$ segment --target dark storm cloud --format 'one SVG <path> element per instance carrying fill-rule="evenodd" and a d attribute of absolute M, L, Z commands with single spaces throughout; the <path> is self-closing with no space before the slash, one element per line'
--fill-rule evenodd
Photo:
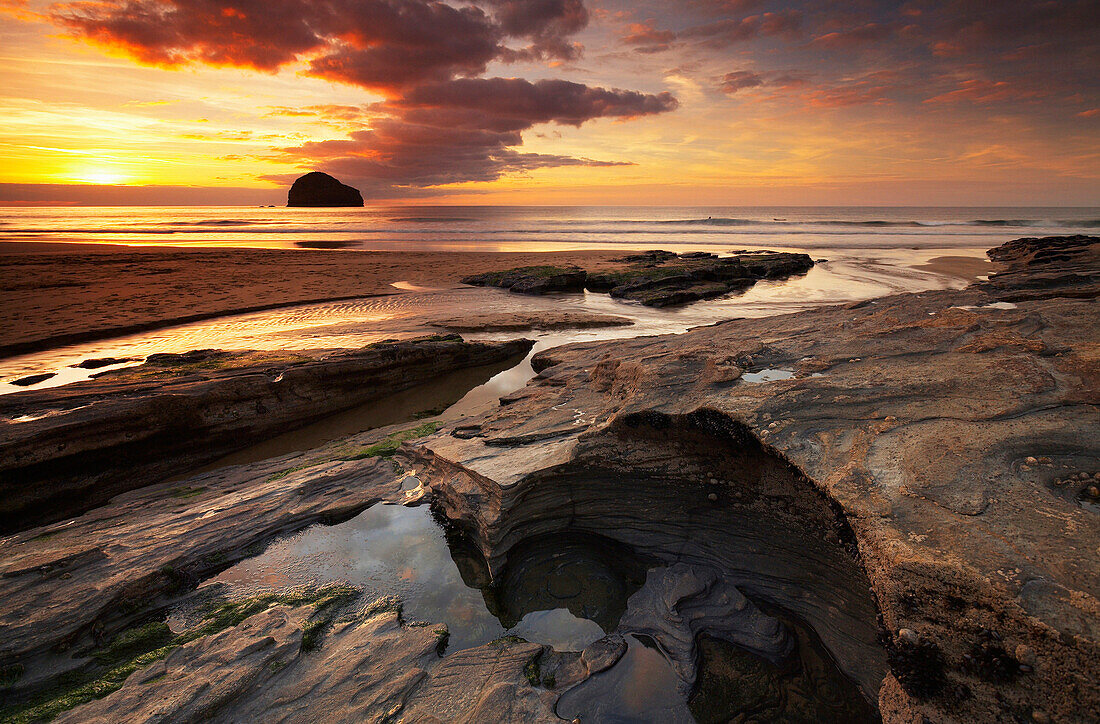
<path fill-rule="evenodd" d="M 467 127 L 447 127 L 413 122 L 398 118 L 387 118 L 375 123 L 373 129 L 351 133 L 347 139 L 313 142 L 280 150 L 287 160 L 307 160 L 346 180 L 353 182 L 364 192 L 376 197 L 407 195 L 408 190 L 471 181 L 486 182 L 495 180 L 506 174 L 520 173 L 544 167 L 630 165 L 623 162 L 603 161 L 548 154 L 521 153 L 515 149 L 522 141 L 519 131 L 504 131 Z"/>
<path fill-rule="evenodd" d="M 370 130 L 353 130 L 347 138 L 315 142 L 278 150 L 280 158 L 340 175 L 379 195 L 391 195 L 394 190 L 470 181 L 490 181 L 506 174 L 553 166 L 605 166 L 623 163 L 519 152 L 523 131 L 544 122 L 576 126 L 601 117 L 625 119 L 673 110 L 678 103 L 669 93 L 651 94 L 593 87 L 560 80 L 480 79 L 490 62 L 556 62 L 577 59 L 583 48 L 571 39 L 590 22 L 583 0 L 473 0 L 449 3 L 424 0 L 135 0 L 64 3 L 54 7 L 52 19 L 75 35 L 127 53 L 144 63 L 171 67 L 192 64 L 241 67 L 270 72 L 304 62 L 307 75 L 358 86 L 384 95 L 387 101 L 363 108 L 345 106 L 333 111 L 340 120 L 369 122 Z M 289 117 L 324 114 L 323 106 L 306 109 L 273 109 L 273 113 Z"/>
<path fill-rule="evenodd" d="M 540 123 L 578 126 L 589 120 L 606 117 L 630 118 L 673 110 L 678 102 L 668 93 L 653 95 L 615 89 L 596 88 L 560 80 L 529 81 L 518 79 L 491 78 L 487 79 L 460 79 L 413 88 L 406 96 L 377 105 L 372 111 L 387 114 L 369 130 L 354 132 L 346 139 L 307 143 L 300 146 L 281 149 L 284 159 L 317 162 L 329 172 L 351 179 L 376 195 L 386 195 L 395 188 L 425 187 L 468 181 L 493 181 L 506 174 L 548 167 L 575 166 L 595 167 L 629 165 L 619 161 L 602 161 L 549 154 L 520 153 L 514 149 L 522 143 L 522 132 Z"/>
<path fill-rule="evenodd" d="M 589 15 L 582 0 L 487 0 L 487 4 L 494 9 L 494 13 L 505 33 L 511 36 L 527 38 L 532 44 L 518 51 L 506 50 L 503 56 L 503 60 L 533 60 L 548 59 L 573 60 L 580 56 L 581 46 L 567 39 L 588 25 Z"/>
<path fill-rule="evenodd" d="M 402 108 L 433 108 L 470 110 L 498 119 L 512 119 L 529 126 L 536 123 L 553 122 L 564 125 L 579 126 L 586 121 L 603 117 L 628 118 L 670 111 L 677 107 L 677 101 L 670 93 L 650 94 L 614 89 L 597 88 L 562 80 L 542 80 L 534 82 L 513 78 L 493 78 L 489 79 L 462 79 L 417 87 L 391 105 Z"/>

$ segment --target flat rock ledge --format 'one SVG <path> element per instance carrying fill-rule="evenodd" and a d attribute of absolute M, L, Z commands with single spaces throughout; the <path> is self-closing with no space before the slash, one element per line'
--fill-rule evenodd
<path fill-rule="evenodd" d="M 725 515 L 743 528 L 783 523 L 784 537 L 757 537 L 745 551 L 782 550 L 787 537 L 821 541 L 788 554 L 824 555 L 835 544 L 848 555 L 812 562 L 825 578 L 786 557 L 780 567 L 765 554 L 752 564 L 760 573 L 737 571 L 738 560 L 723 562 L 740 589 L 785 603 L 811 623 L 843 667 L 874 695 L 885 722 L 1092 721 L 1100 707 L 1100 500 L 1100 410 L 1100 237 L 1021 239 L 989 252 L 1007 268 L 966 290 L 917 293 L 763 319 L 736 320 L 674 336 L 570 345 L 535 355 L 536 378 L 490 414 L 414 444 L 410 451 L 443 511 L 465 529 L 496 573 L 525 534 L 555 535 L 578 526 L 675 561 L 679 555 L 718 561 L 723 549 L 698 550 L 706 531 L 727 536 L 728 524 L 667 542 L 661 537 L 683 507 L 688 518 Z M 780 579 L 787 574 L 804 577 L 793 590 Z M 849 583 L 828 583 L 847 566 Z"/>
<path fill-rule="evenodd" d="M 445 624 L 404 621 L 399 600 L 364 601 L 348 586 L 281 590 L 229 602 L 241 619 L 174 643 L 171 632 L 157 626 L 172 605 L 188 598 L 196 584 L 263 550 L 269 542 L 316 523 L 338 524 L 379 503 L 418 505 L 426 499 L 424 487 L 408 488 L 401 458 L 380 457 L 378 444 L 389 439 L 408 439 L 410 431 L 394 426 L 364 433 L 312 451 L 198 475 L 176 485 L 162 484 L 131 491 L 80 517 L 0 539 L 0 618 L 5 634 L 0 641 L 0 670 L 5 678 L 0 694 L 0 717 L 6 721 L 137 722 L 171 721 L 408 722 L 558 721 L 552 710 L 561 692 L 613 664 L 625 646 L 619 636 L 599 640 L 583 653 L 559 654 L 548 647 L 509 637 L 444 656 L 448 634 Z M 150 645 L 151 630 L 167 637 Z"/>
<path fill-rule="evenodd" d="M 84 511 L 114 495 L 195 468 L 259 440 L 306 425 L 324 415 L 349 409 L 453 372 L 522 358 L 534 344 L 526 340 L 466 343 L 457 335 L 438 335 L 409 340 L 378 343 L 353 351 L 281 353 L 202 350 L 180 354 L 152 354 L 143 365 L 101 374 L 93 380 L 55 388 L 10 394 L 0 399 L 0 532 L 17 530 Z"/>
<path fill-rule="evenodd" d="M 651 251 L 621 258 L 619 267 L 593 274 L 577 266 L 564 267 L 546 266 L 520 268 L 465 277 L 462 282 L 470 285 L 497 287 L 517 293 L 537 295 L 555 292 L 590 292 L 608 293 L 612 297 L 655 307 L 675 306 L 745 290 L 761 279 L 784 279 L 807 272 L 815 264 L 807 254 L 767 251 L 738 253 L 725 257 L 703 252 L 694 252 L 677 255 L 667 251 Z"/>

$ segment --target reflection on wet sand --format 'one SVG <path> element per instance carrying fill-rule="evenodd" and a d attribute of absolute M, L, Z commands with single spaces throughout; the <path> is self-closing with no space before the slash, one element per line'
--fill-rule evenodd
<path fill-rule="evenodd" d="M 540 312 L 599 314 L 629 317 L 635 324 L 631 327 L 562 331 L 536 335 L 543 348 L 561 343 L 683 332 L 690 328 L 740 317 L 758 317 L 804 310 L 818 305 L 851 302 L 900 292 L 964 286 L 966 282 L 947 268 L 921 268 L 939 255 L 937 250 L 914 251 L 894 249 L 836 256 L 815 266 L 806 275 L 782 282 L 762 281 L 744 293 L 673 309 L 656 309 L 618 301 L 601 294 L 573 294 L 533 297 L 480 288 L 431 290 L 397 281 L 394 295 L 315 304 L 217 318 L 101 341 L 73 345 L 0 360 L 0 395 L 26 389 L 10 384 L 11 380 L 39 373 L 59 373 L 34 387 L 49 387 L 89 378 L 97 371 L 70 367 L 88 359 L 144 357 L 154 353 L 177 353 L 206 348 L 244 350 L 355 348 L 388 338 L 402 338 L 437 332 L 431 322 L 488 314 L 536 314 Z M 523 332 L 468 334 L 467 338 L 514 338 Z"/>

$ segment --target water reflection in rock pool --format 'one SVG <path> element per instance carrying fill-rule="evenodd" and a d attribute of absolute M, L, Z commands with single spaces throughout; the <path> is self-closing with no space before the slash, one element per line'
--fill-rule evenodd
<path fill-rule="evenodd" d="M 506 568 L 493 583 L 479 554 L 425 506 L 411 508 L 378 504 L 351 520 L 335 526 L 315 526 L 271 545 L 264 553 L 233 566 L 208 583 L 227 586 L 231 593 L 242 594 L 262 589 L 345 580 L 366 590 L 366 598 L 395 594 L 402 600 L 406 620 L 447 624 L 450 632 L 449 651 L 474 647 L 509 633 L 563 651 L 579 651 L 617 628 L 631 596 L 645 583 L 647 570 L 654 562 L 642 559 L 626 546 L 590 533 L 568 532 L 527 540 L 510 551 Z M 563 693 L 556 711 L 567 720 L 579 717 L 586 722 L 672 722 L 763 721 L 874 722 L 877 715 L 855 686 L 841 675 L 810 629 L 782 612 L 769 611 L 780 618 L 797 639 L 796 653 L 777 666 L 716 638 L 701 637 L 698 685 L 689 703 L 681 697 L 677 674 L 657 642 L 647 636 L 626 635 L 627 651 L 614 667 Z"/>
<path fill-rule="evenodd" d="M 509 633 L 565 651 L 579 651 L 605 634 L 598 624 L 571 614 L 566 600 L 538 610 L 532 608 L 508 620 L 507 628 L 492 614 L 482 591 L 465 583 L 441 529 L 426 506 L 412 508 L 378 504 L 351 520 L 335 526 L 315 526 L 271 545 L 264 553 L 233 566 L 211 581 L 228 585 L 233 593 L 242 593 L 259 588 L 279 588 L 295 585 L 345 581 L 365 589 L 367 599 L 394 594 L 402 600 L 405 620 L 447 624 L 450 631 L 449 651 L 479 645 Z"/>

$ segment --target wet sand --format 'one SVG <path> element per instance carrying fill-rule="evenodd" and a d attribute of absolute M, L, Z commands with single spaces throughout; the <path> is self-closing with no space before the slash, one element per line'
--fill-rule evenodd
<path fill-rule="evenodd" d="M 403 293 L 391 284 L 402 281 L 418 287 L 446 288 L 459 286 L 462 276 L 522 266 L 575 264 L 596 271 L 622 255 L 621 251 L 589 252 L 385 252 L 310 250 L 140 248 L 112 245 L 26 243 L 0 243 L 0 357 L 231 314 L 306 303 Z"/>
<path fill-rule="evenodd" d="M 971 256 L 941 256 L 930 259 L 926 264 L 914 265 L 914 268 L 948 276 L 968 282 L 976 281 L 983 277 L 1000 269 L 1001 265 L 995 263 L 986 258 L 982 258 Z"/>

